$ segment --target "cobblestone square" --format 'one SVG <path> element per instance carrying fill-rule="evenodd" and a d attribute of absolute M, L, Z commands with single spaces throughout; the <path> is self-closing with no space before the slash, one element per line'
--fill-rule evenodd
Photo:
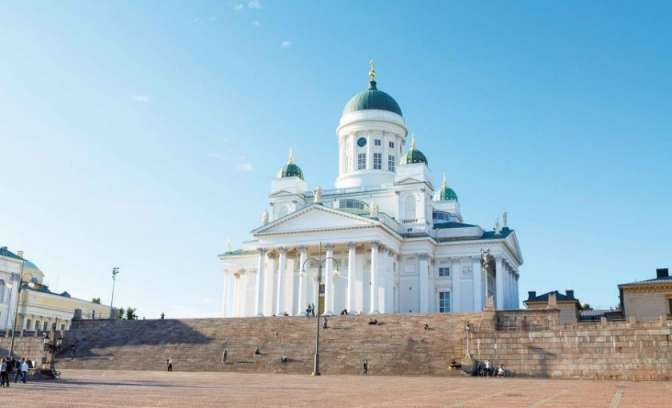
<path fill-rule="evenodd" d="M 9 389 L 0 389 L 0 404 L 9 404 L 13 407 L 212 407 L 457 407 L 602 407 L 606 408 L 627 407 L 669 407 L 672 396 L 672 382 L 628 382 L 528 379 L 508 378 L 504 379 L 459 377 L 329 376 L 315 377 L 298 375 L 172 372 L 75 370 L 64 370 L 60 380 L 52 382 L 34 382 L 26 384 L 12 384 Z"/>

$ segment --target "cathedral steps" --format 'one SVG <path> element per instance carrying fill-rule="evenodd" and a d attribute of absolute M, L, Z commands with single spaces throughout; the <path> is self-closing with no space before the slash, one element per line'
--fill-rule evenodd
<path fill-rule="evenodd" d="M 451 314 L 352 316 L 336 316 L 328 318 L 328 329 L 320 331 L 321 372 L 325 374 L 360 374 L 364 360 L 368 361 L 370 375 L 460 375 L 458 371 L 449 369 L 452 360 L 463 361 L 466 349 L 476 359 L 502 364 L 515 375 L 572 378 L 649 379 L 672 379 L 672 319 L 649 322 L 597 322 L 560 325 L 558 310 L 516 311 Z M 173 359 L 174 370 L 193 371 L 265 372 L 307 374 L 312 373 L 316 319 L 299 317 L 241 318 L 122 321 L 76 321 L 65 335 L 64 346 L 58 357 L 59 368 L 165 370 L 167 358 Z M 379 320 L 380 325 L 369 325 L 371 318 Z"/>

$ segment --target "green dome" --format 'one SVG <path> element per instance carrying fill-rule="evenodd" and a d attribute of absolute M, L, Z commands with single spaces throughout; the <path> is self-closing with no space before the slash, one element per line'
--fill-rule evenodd
<path fill-rule="evenodd" d="M 293 163 L 287 163 L 281 170 L 281 177 L 298 177 L 302 179 L 303 179 L 303 174 L 301 168 L 297 165 Z"/>
<path fill-rule="evenodd" d="M 352 112 L 366 110 L 383 110 L 395 113 L 403 117 L 402 112 L 400 107 L 393 97 L 386 93 L 377 89 L 375 80 L 371 80 L 369 88 L 353 96 L 346 105 L 343 112 L 345 114 Z"/>
<path fill-rule="evenodd" d="M 443 201 L 457 201 L 458 199 L 457 195 L 453 189 L 447 186 L 443 186 L 439 192 L 438 196 L 438 200 Z"/>
<path fill-rule="evenodd" d="M 435 194 L 435 201 L 457 201 L 458 199 L 457 195 L 453 189 L 448 186 L 446 177 L 444 172 L 441 185 L 439 190 Z"/>
<path fill-rule="evenodd" d="M 411 147 L 401 158 L 400 164 L 404 165 L 405 164 L 423 163 L 428 166 L 428 162 L 425 156 L 421 151 L 416 148 L 415 138 L 412 139 Z"/>
<path fill-rule="evenodd" d="M 290 148 L 289 152 L 287 164 L 283 166 L 280 172 L 280 177 L 284 178 L 287 177 L 298 177 L 303 180 L 303 173 L 300 167 L 294 163 L 293 152 Z"/>

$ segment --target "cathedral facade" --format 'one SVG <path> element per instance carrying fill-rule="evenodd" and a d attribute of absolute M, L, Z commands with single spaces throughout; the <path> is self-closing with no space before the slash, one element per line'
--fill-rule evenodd
<path fill-rule="evenodd" d="M 457 195 L 444 178 L 435 188 L 427 157 L 417 148 L 415 138 L 410 138 L 400 106 L 391 96 L 377 88 L 374 68 L 369 71 L 369 87 L 351 98 L 345 107 L 336 130 L 338 141 L 338 175 L 333 189 L 309 188 L 301 168 L 295 162 L 291 151 L 287 162 L 272 180 L 267 209 L 262 214 L 261 224 L 252 231 L 252 237 L 238 250 L 225 252 L 219 256 L 224 268 L 223 312 L 225 317 L 302 315 L 310 304 L 319 307 L 319 312 L 329 315 L 346 311 L 351 314 L 457 312 L 481 311 L 490 297 L 496 309 L 516 309 L 519 304 L 518 284 L 520 267 L 523 261 L 516 234 L 508 225 L 505 213 L 502 224 L 487 230 L 477 225 L 464 222 Z"/>

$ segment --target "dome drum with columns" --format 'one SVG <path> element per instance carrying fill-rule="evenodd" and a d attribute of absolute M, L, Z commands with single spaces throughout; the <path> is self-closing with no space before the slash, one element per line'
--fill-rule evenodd
<path fill-rule="evenodd" d="M 516 234 L 507 224 L 488 229 L 464 222 L 457 195 L 447 182 L 446 176 L 435 190 L 427 158 L 417 147 L 415 137 L 405 150 L 408 131 L 398 103 L 388 94 L 378 89 L 375 69 L 371 65 L 368 88 L 354 96 L 346 105 L 336 130 L 338 146 L 338 175 L 333 189 L 309 188 L 304 176 L 291 151 L 287 162 L 271 182 L 271 191 L 259 225 L 252 232 L 252 237 L 237 250 L 230 250 L 220 255 L 224 270 L 224 316 L 301 315 L 309 304 L 318 304 L 322 313 L 333 314 L 346 310 L 350 313 L 401 313 L 462 312 L 482 310 L 491 295 L 497 309 L 518 309 L 518 271 L 523 261 Z M 321 255 L 325 260 L 321 280 L 317 280 L 318 265 L 306 260 Z"/>

